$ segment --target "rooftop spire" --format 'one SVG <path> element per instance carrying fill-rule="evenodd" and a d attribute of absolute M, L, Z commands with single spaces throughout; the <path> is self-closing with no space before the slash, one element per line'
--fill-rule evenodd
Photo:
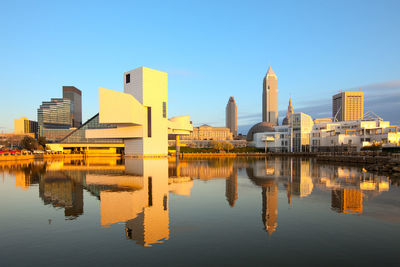
<path fill-rule="evenodd" d="M 267 75 L 271 75 L 276 76 L 274 72 L 271 67 L 270 65 L 267 72 Z"/>
<path fill-rule="evenodd" d="M 288 117 L 292 114 L 294 113 L 293 107 L 291 99 L 291 98 L 290 96 L 289 102 L 287 114 L 287 118 Z"/>

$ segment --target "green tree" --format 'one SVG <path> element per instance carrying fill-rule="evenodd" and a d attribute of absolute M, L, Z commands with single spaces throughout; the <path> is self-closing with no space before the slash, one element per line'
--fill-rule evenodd
<path fill-rule="evenodd" d="M 33 151 L 37 149 L 38 147 L 39 146 L 37 141 L 33 138 L 29 136 L 26 136 L 21 140 L 20 145 L 21 147 L 28 150 L 32 152 Z"/>

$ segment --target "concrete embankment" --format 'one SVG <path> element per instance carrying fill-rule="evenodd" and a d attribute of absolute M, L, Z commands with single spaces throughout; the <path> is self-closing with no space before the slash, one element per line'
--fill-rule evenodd
<path fill-rule="evenodd" d="M 310 153 L 305 152 L 301 153 L 181 153 L 180 158 L 225 158 L 248 157 L 293 157 L 314 158 L 319 162 L 339 163 L 345 165 L 359 165 L 364 166 L 367 170 L 384 172 L 395 173 L 400 173 L 400 153 L 391 153 L 393 154 L 375 152 L 371 153 L 366 152 L 362 153 Z"/>
<path fill-rule="evenodd" d="M 73 154 L 51 153 L 43 153 L 39 154 L 27 153 L 2 153 L 4 154 L 0 154 L 0 161 L 19 161 L 23 160 L 40 159 L 74 159 L 78 160 L 80 159 L 84 159 L 88 157 L 121 157 L 121 155 L 119 154 L 98 154 L 94 153 L 80 154 Z"/>
<path fill-rule="evenodd" d="M 394 173 L 400 173 L 400 154 L 398 153 L 389 154 L 379 153 L 370 153 L 348 154 L 323 153 L 317 156 L 317 161 L 322 162 L 332 162 L 344 164 L 355 164 L 364 166 L 366 170 L 370 171 L 374 171 Z"/>
<path fill-rule="evenodd" d="M 264 157 L 268 156 L 268 154 L 262 153 L 181 153 L 180 156 L 181 160 L 183 158 L 226 158 L 245 157 Z"/>

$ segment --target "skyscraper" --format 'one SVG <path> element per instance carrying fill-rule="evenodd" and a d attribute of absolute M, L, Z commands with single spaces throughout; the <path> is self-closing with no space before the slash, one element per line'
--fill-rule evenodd
<path fill-rule="evenodd" d="M 52 98 L 51 101 L 46 101 L 42 102 L 42 103 L 37 111 L 38 121 L 38 136 L 44 136 L 49 141 L 55 141 L 61 138 L 70 133 L 69 129 L 72 125 L 71 116 L 71 102 L 69 99 L 59 98 Z"/>
<path fill-rule="evenodd" d="M 358 120 L 363 119 L 364 107 L 364 92 L 342 92 L 337 94 L 332 97 L 332 117 L 338 119 L 336 120 L 341 121 Z"/>
<path fill-rule="evenodd" d="M 292 114 L 294 114 L 294 112 L 292 102 L 290 97 L 288 108 L 286 115 L 286 116 L 283 120 L 282 125 L 289 125 L 289 119 Z"/>
<path fill-rule="evenodd" d="M 63 91 L 63 98 L 65 99 L 69 99 L 71 102 L 71 111 L 72 127 L 77 127 L 81 126 L 82 122 L 82 104 L 81 97 L 82 99 L 82 94 L 80 90 L 73 86 L 64 86 L 62 87 Z"/>
<path fill-rule="evenodd" d="M 263 122 L 269 122 L 274 125 L 278 125 L 278 82 L 277 77 L 270 66 L 263 81 L 263 109 L 262 118 Z"/>
<path fill-rule="evenodd" d="M 238 136 L 237 135 L 237 107 L 233 96 L 232 95 L 229 99 L 229 100 L 226 107 L 226 128 L 229 128 L 234 137 Z"/>

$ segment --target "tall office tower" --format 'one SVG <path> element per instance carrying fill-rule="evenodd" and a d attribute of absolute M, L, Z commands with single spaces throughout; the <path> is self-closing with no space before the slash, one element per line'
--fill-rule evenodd
<path fill-rule="evenodd" d="M 275 125 L 278 125 L 278 82 L 277 77 L 270 66 L 263 81 L 263 99 L 262 106 L 263 104 L 262 121 L 265 122 L 269 122 Z"/>
<path fill-rule="evenodd" d="M 237 135 L 237 107 L 233 96 L 232 95 L 229 99 L 229 100 L 226 107 L 226 128 L 229 128 L 234 137 L 238 136 Z"/>
<path fill-rule="evenodd" d="M 45 136 L 49 140 L 54 141 L 61 137 L 64 137 L 68 132 L 60 130 L 66 130 L 70 128 L 72 124 L 71 117 L 71 102 L 69 99 L 59 98 L 52 98 L 51 101 L 44 101 L 37 111 L 38 121 L 38 136 Z M 54 129 L 59 131 L 52 131 L 52 133 L 48 132 L 46 134 L 46 129 Z"/>
<path fill-rule="evenodd" d="M 336 118 L 339 121 L 343 121 L 358 120 L 363 119 L 364 107 L 364 92 L 342 92 L 337 94 L 332 97 L 332 117 Z"/>
<path fill-rule="evenodd" d="M 65 99 L 69 99 L 71 102 L 71 111 L 72 123 L 72 127 L 77 127 L 81 126 L 82 122 L 82 103 L 81 101 L 82 97 L 82 93 L 80 90 L 73 86 L 64 86 L 62 87 L 63 91 L 63 98 Z"/>

